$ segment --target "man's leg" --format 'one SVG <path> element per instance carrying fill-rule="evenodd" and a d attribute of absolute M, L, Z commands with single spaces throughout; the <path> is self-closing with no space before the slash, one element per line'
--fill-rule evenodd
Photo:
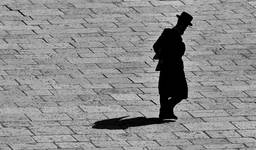
<path fill-rule="evenodd" d="M 174 111 L 174 107 L 183 100 L 183 98 L 177 97 L 173 97 L 167 102 L 169 102 L 169 106 L 170 112 L 173 117 L 177 119 L 177 116 L 175 116 Z"/>
<path fill-rule="evenodd" d="M 177 116 L 175 116 L 174 111 L 174 109 L 173 111 L 175 104 L 174 106 L 171 102 L 170 104 L 170 100 L 168 100 L 168 96 L 162 96 L 164 95 L 160 96 L 160 109 L 159 118 L 164 119 L 177 119 Z"/>
<path fill-rule="evenodd" d="M 173 97 L 168 101 L 170 106 L 174 108 L 175 106 L 183 100 L 183 98 L 179 97 Z"/>
<path fill-rule="evenodd" d="M 169 109 L 168 106 L 169 102 L 168 104 L 168 96 L 164 95 L 165 94 L 160 94 L 160 113 L 167 113 L 165 112 Z"/>
<path fill-rule="evenodd" d="M 164 116 L 166 114 L 168 102 L 168 97 L 166 93 L 166 80 L 165 82 L 166 78 L 165 80 L 166 77 L 165 72 L 161 70 L 159 76 L 159 80 L 158 87 L 160 99 L 160 107 L 159 117 L 161 118 L 160 116 Z"/>

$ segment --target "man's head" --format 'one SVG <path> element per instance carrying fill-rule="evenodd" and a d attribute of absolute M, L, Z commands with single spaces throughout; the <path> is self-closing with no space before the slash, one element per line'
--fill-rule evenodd
<path fill-rule="evenodd" d="M 186 12 L 182 12 L 181 15 L 175 15 L 178 17 L 178 21 L 176 26 L 178 27 L 181 33 L 182 35 L 188 26 L 192 26 L 191 20 L 192 22 L 193 18 L 190 14 L 189 14 Z"/>

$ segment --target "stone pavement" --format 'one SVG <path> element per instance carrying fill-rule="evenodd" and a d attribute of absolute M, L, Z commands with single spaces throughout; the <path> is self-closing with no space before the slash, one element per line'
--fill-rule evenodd
<path fill-rule="evenodd" d="M 0 150 L 33 150 L 37 149 L 60 150 L 197 150 L 210 149 L 214 150 L 225 149 L 256 150 L 256 106 L 255 102 L 256 92 L 256 19 L 256 0 L 235 0 L 0 0 L 0 125 Z M 151 48 L 154 42 L 165 27 L 171 27 L 176 21 L 176 14 L 186 11 L 194 16 L 193 27 L 188 29 L 184 36 L 187 50 L 183 58 L 189 89 L 189 98 L 183 101 L 175 108 L 175 112 L 179 118 L 176 122 L 167 122 L 161 123 L 157 121 L 159 105 L 157 85 L 159 73 L 154 71 L 156 63 L 152 61 L 153 52 Z"/>

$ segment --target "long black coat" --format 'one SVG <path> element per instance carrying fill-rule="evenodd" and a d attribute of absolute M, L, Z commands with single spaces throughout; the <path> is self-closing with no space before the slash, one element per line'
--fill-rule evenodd
<path fill-rule="evenodd" d="M 188 98 L 188 89 L 184 71 L 183 61 L 182 60 L 182 56 L 184 55 L 185 49 L 185 45 L 182 40 L 181 36 L 175 28 L 171 29 L 169 28 L 164 29 L 164 30 L 159 38 L 153 46 L 154 49 L 157 55 L 154 57 L 159 59 L 158 65 L 157 63 L 156 71 L 160 71 L 159 82 L 159 87 L 158 85 L 160 95 L 162 94 L 167 96 L 170 97 L 178 97 L 184 99 Z"/>

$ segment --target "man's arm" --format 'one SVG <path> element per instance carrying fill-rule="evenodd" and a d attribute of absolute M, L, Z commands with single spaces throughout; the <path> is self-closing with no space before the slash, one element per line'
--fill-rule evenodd
<path fill-rule="evenodd" d="M 163 49 L 165 42 L 167 34 L 166 33 L 167 30 L 165 28 L 164 30 L 160 36 L 154 44 L 153 47 L 154 51 L 156 54 L 153 59 L 159 59 L 159 58 L 161 54 L 161 49 Z"/>

